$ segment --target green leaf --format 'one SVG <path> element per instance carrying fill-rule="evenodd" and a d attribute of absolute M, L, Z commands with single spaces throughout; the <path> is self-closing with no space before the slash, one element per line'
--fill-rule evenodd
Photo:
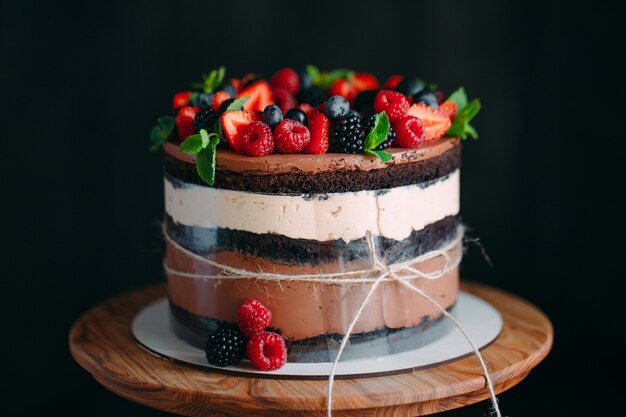
<path fill-rule="evenodd" d="M 215 89 L 221 85 L 224 79 L 226 71 L 224 66 L 212 71 L 207 75 L 203 75 L 203 80 L 199 83 L 193 83 L 192 86 L 194 88 L 199 88 L 203 89 L 207 93 L 212 93 Z"/>
<path fill-rule="evenodd" d="M 469 123 L 478 113 L 481 108 L 481 104 L 479 100 L 475 99 L 468 103 L 464 92 L 462 88 L 456 91 L 462 91 L 454 98 L 461 101 L 465 100 L 465 106 L 460 107 L 450 127 L 446 133 L 449 136 L 458 136 L 465 140 L 468 135 L 475 139 L 478 138 L 478 133 Z M 452 95 L 448 98 L 452 100 Z"/>
<path fill-rule="evenodd" d="M 242 97 L 235 99 L 232 103 L 228 105 L 225 111 L 225 112 L 238 111 L 243 110 L 243 107 L 245 103 L 249 100 L 249 97 L 245 96 L 247 97 Z"/>
<path fill-rule="evenodd" d="M 474 99 L 465 106 L 462 110 L 466 115 L 466 121 L 468 122 L 470 121 L 477 115 L 481 108 L 481 103 L 479 99 Z"/>
<path fill-rule="evenodd" d="M 379 157 L 382 162 L 384 163 L 388 162 L 392 160 L 392 155 L 388 152 L 383 150 L 379 150 L 370 149 L 363 151 L 367 154 L 372 155 Z"/>
<path fill-rule="evenodd" d="M 467 100 L 468 102 L 467 96 L 463 87 L 460 87 L 452 93 L 450 95 L 447 99 L 455 102 L 456 103 L 459 110 L 460 112 L 467 104 Z"/>
<path fill-rule="evenodd" d="M 479 136 L 476 130 L 473 126 L 468 123 L 465 126 L 465 132 L 474 139 L 478 139 Z"/>
<path fill-rule="evenodd" d="M 386 140 L 390 130 L 390 122 L 388 117 L 384 111 L 375 115 L 375 122 L 374 126 L 372 130 L 368 135 L 365 141 L 364 148 L 366 150 L 371 150 L 375 148 Z"/>
<path fill-rule="evenodd" d="M 315 66 L 308 64 L 310 65 L 306 65 L 305 69 L 312 82 L 314 85 L 318 85 L 321 75 L 321 73 L 319 69 Z"/>
<path fill-rule="evenodd" d="M 210 135 L 209 141 L 208 145 L 197 154 L 196 159 L 196 170 L 203 181 L 212 186 L 215 180 L 215 165 L 216 148 L 220 140 L 217 135 Z"/>
<path fill-rule="evenodd" d="M 172 116 L 165 116 L 157 119 L 157 123 L 152 129 L 150 133 L 150 140 L 152 144 L 150 148 L 151 151 L 155 151 L 161 147 L 166 141 L 170 135 L 174 128 L 175 124 L 175 118 Z"/>
<path fill-rule="evenodd" d="M 201 129 L 199 133 L 192 135 L 188 137 L 181 143 L 180 148 L 182 152 L 189 154 L 197 154 L 203 149 L 207 147 L 210 143 L 210 138 L 213 136 L 219 136 L 214 133 L 209 134 L 205 129 Z"/>

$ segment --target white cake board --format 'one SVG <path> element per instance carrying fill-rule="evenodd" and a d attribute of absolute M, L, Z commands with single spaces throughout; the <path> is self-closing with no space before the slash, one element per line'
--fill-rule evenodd
<path fill-rule="evenodd" d="M 139 312 L 132 322 L 132 332 L 137 341 L 147 349 L 159 355 L 182 363 L 214 370 L 228 371 L 252 375 L 302 377 L 327 377 L 333 364 L 329 362 L 315 363 L 287 363 L 281 369 L 267 372 L 257 370 L 246 360 L 224 368 L 215 367 L 207 363 L 203 350 L 192 346 L 178 338 L 171 329 L 169 323 L 170 318 L 167 298 L 165 297 L 149 305 Z M 340 377 L 356 375 L 361 376 L 399 373 L 454 360 L 472 353 L 471 347 L 460 331 L 455 327 L 442 337 L 426 345 L 413 350 L 378 357 L 353 359 L 342 361 L 338 364 L 336 375 Z M 460 292 L 453 314 L 480 349 L 488 345 L 500 334 L 503 323 L 500 313 L 488 303 L 468 293 Z"/>

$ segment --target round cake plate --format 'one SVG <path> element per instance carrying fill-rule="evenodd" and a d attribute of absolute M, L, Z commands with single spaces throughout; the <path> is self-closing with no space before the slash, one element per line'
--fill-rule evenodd
<path fill-rule="evenodd" d="M 256 417 L 263 416 L 325 417 L 327 381 L 289 377 L 229 374 L 195 366 L 187 366 L 161 357 L 140 346 L 131 332 L 131 322 L 141 309 L 166 295 L 166 286 L 161 284 L 119 296 L 94 307 L 75 322 L 69 334 L 70 350 L 75 360 L 106 388 L 127 399 L 162 410 L 183 415 Z M 387 417 L 422 416 L 469 405 L 487 398 L 489 394 L 477 359 L 473 355 L 401 374 L 336 380 L 333 393 L 333 417 L 345 417 L 383 415 Z M 486 301 L 499 311 L 503 320 L 502 330 L 499 336 L 481 351 L 489 370 L 497 393 L 515 386 L 546 357 L 552 345 L 553 331 L 549 319 L 533 305 L 514 295 L 479 284 L 463 282 L 461 289 Z"/>
<path fill-rule="evenodd" d="M 246 360 L 234 365 L 222 368 L 212 366 L 207 363 L 203 350 L 192 346 L 178 338 L 169 326 L 169 306 L 166 296 L 140 311 L 132 322 L 132 332 L 139 343 L 156 354 L 168 359 L 185 364 L 198 366 L 220 371 L 228 371 L 244 374 L 260 374 L 264 376 L 314 377 L 327 378 L 332 367 L 332 362 L 310 363 L 287 363 L 281 369 L 269 372 L 260 371 L 256 369 Z M 339 362 L 336 373 L 337 377 L 382 375 L 410 371 L 448 361 L 473 353 L 471 347 L 458 329 L 452 327 L 447 323 L 440 323 L 450 328 L 445 334 L 432 342 L 413 350 L 382 356 L 346 360 Z M 467 293 L 460 292 L 453 314 L 468 333 L 478 347 L 482 348 L 490 343 L 499 335 L 503 323 L 500 313 L 491 305 L 477 297 Z"/>

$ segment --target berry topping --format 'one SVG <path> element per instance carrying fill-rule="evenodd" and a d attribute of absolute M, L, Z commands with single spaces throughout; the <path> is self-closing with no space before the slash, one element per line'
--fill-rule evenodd
<path fill-rule="evenodd" d="M 317 111 L 314 108 L 314 107 L 307 103 L 303 103 L 298 106 L 298 108 L 301 110 L 306 114 L 309 119 L 311 118 L 313 113 Z"/>
<path fill-rule="evenodd" d="M 361 92 L 357 96 L 353 106 L 354 109 L 364 115 L 364 117 L 368 117 L 375 114 L 374 105 L 375 98 L 379 90 L 366 90 Z"/>
<path fill-rule="evenodd" d="M 266 123 L 255 121 L 250 123 L 248 127 L 244 131 L 242 139 L 243 143 L 243 149 L 246 154 L 252 156 L 260 156 L 272 154 L 274 150 L 274 140 L 272 130 Z"/>
<path fill-rule="evenodd" d="M 308 123 L 307 114 L 306 116 L 305 112 L 297 108 L 293 108 L 288 111 L 287 111 L 285 115 L 285 119 L 295 120 L 296 121 L 306 126 Z"/>
<path fill-rule="evenodd" d="M 304 152 L 308 154 L 323 154 L 327 152 L 329 147 L 330 123 L 329 119 L 322 113 L 316 111 L 311 108 L 311 112 L 308 113 L 308 127 L 310 131 L 311 139 L 304 149 Z"/>
<path fill-rule="evenodd" d="M 205 107 L 201 107 L 200 112 L 196 113 L 195 117 L 193 121 L 193 132 L 198 133 L 201 129 L 205 129 L 208 132 L 213 132 L 215 123 L 218 119 L 218 116 L 214 110 L 210 107 L 206 106 Z"/>
<path fill-rule="evenodd" d="M 274 103 L 273 95 L 269 83 L 263 80 L 259 80 L 252 83 L 245 87 L 238 93 L 237 98 L 244 97 L 249 97 L 248 101 L 244 105 L 244 110 L 262 111 L 269 105 Z"/>
<path fill-rule="evenodd" d="M 220 105 L 225 101 L 232 97 L 227 93 L 224 91 L 217 91 L 214 96 L 211 107 L 213 108 L 213 110 L 219 114 L 219 111 Z"/>
<path fill-rule="evenodd" d="M 205 353 L 207 360 L 211 365 L 223 367 L 239 362 L 244 357 L 246 346 L 244 337 L 240 331 L 235 327 L 228 326 L 219 328 L 208 336 L 205 347 Z"/>
<path fill-rule="evenodd" d="M 286 90 L 277 88 L 273 90 L 274 99 L 276 103 L 280 108 L 283 114 L 289 110 L 293 108 L 297 107 L 297 101 L 295 97 L 290 93 Z"/>
<path fill-rule="evenodd" d="M 255 335 L 264 331 L 270 323 L 273 313 L 258 300 L 254 299 L 250 299 L 240 307 L 237 322 L 240 330 L 247 338 L 251 338 Z M 259 122 L 252 122 L 255 123 L 264 124 Z"/>
<path fill-rule="evenodd" d="M 247 127 L 253 122 L 262 120 L 262 113 L 250 111 L 230 111 L 221 115 L 220 119 L 223 132 L 232 150 L 239 153 L 243 153 L 244 142 L 243 137 Z"/>
<path fill-rule="evenodd" d="M 286 90 L 288 92 L 294 95 L 297 94 L 300 89 L 300 79 L 297 72 L 290 68 L 282 68 L 276 72 L 273 76 L 270 81 L 272 87 Z"/>
<path fill-rule="evenodd" d="M 284 339 L 276 333 L 264 331 L 253 336 L 248 342 L 246 350 L 248 358 L 254 367 L 260 370 L 265 371 L 275 370 L 280 368 L 286 363 L 287 357 L 287 350 Z"/>
<path fill-rule="evenodd" d="M 397 138 L 395 143 L 398 147 L 407 148 L 415 148 L 424 142 L 426 138 L 426 133 L 424 125 L 421 120 L 415 117 L 406 115 L 393 123 L 393 127 L 397 133 Z"/>
<path fill-rule="evenodd" d="M 424 104 L 418 103 L 411 106 L 407 112 L 407 115 L 419 118 L 424 124 L 426 131 L 426 136 L 425 140 L 428 141 L 437 139 L 444 135 L 446 131 L 450 128 L 451 122 L 447 115 L 443 114 Z M 398 135 L 399 137 L 399 132 L 396 128 Z"/>
<path fill-rule="evenodd" d="M 424 104 L 434 109 L 438 109 L 438 100 L 436 95 L 432 90 L 424 89 L 418 93 L 413 96 L 414 100 L 414 103 L 418 103 Z"/>
<path fill-rule="evenodd" d="M 406 97 L 402 94 L 398 92 L 389 90 L 382 90 L 375 96 L 374 106 L 375 112 L 378 113 L 385 111 L 388 117 L 392 122 L 404 116 L 410 105 Z"/>
<path fill-rule="evenodd" d="M 289 154 L 301 152 L 310 141 L 311 137 L 309 129 L 302 124 L 293 120 L 285 119 L 277 125 L 274 132 L 275 136 L 275 147 L 278 153 Z"/>
<path fill-rule="evenodd" d="M 185 92 L 180 92 L 175 94 L 173 98 L 173 108 L 176 109 L 180 109 L 189 105 L 191 95 L 191 91 L 183 91 Z"/>
<path fill-rule="evenodd" d="M 330 96 L 339 95 L 345 98 L 351 103 L 353 103 L 358 93 L 362 91 L 377 89 L 379 85 L 378 81 L 373 75 L 365 73 L 357 73 L 350 76 L 347 79 L 341 78 L 335 81 L 331 86 L 329 90 Z"/>
<path fill-rule="evenodd" d="M 392 75 L 386 80 L 382 89 L 395 90 L 398 85 L 404 78 L 402 75 L 401 75 L 396 74 Z"/>
<path fill-rule="evenodd" d="M 175 121 L 178 137 L 181 141 L 185 139 L 194 133 L 193 121 L 196 115 L 201 109 L 197 107 L 182 107 L 178 112 Z"/>
<path fill-rule="evenodd" d="M 389 132 L 385 141 L 383 142 L 374 149 L 378 150 L 383 150 L 387 148 L 392 146 L 397 137 L 395 130 L 390 126 Z M 372 115 L 366 119 L 363 124 L 364 126 L 365 135 L 367 136 L 375 127 L 376 115 Z"/>
<path fill-rule="evenodd" d="M 214 94 L 204 93 L 205 92 L 200 92 L 193 97 L 190 103 L 192 106 L 201 107 L 211 107 L 213 102 Z"/>
<path fill-rule="evenodd" d="M 273 104 L 266 107 L 263 112 L 263 121 L 273 129 L 283 120 L 283 114 L 281 110 L 278 105 Z"/>
<path fill-rule="evenodd" d="M 411 97 L 423 90 L 425 88 L 423 83 L 414 79 L 410 78 L 405 78 L 396 86 L 395 90 L 403 94 L 408 97 Z"/>
<path fill-rule="evenodd" d="M 443 115 L 445 115 L 451 120 L 449 121 L 453 121 L 456 114 L 458 110 L 458 105 L 453 101 L 448 100 L 441 103 L 438 109 L 438 112 Z"/>
<path fill-rule="evenodd" d="M 332 122 L 330 133 L 331 148 L 334 152 L 343 153 L 349 153 L 354 154 L 363 152 L 364 146 L 364 132 L 360 117 L 353 115 L 342 116 L 335 119 Z"/>
<path fill-rule="evenodd" d="M 343 97 L 339 95 L 334 95 L 327 100 L 324 106 L 324 112 L 330 119 L 334 119 L 339 117 L 344 116 L 348 113 L 350 107 L 348 101 Z"/>

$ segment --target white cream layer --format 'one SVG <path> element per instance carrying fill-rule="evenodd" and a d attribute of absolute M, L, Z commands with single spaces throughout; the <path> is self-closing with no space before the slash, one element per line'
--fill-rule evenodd
<path fill-rule="evenodd" d="M 381 191 L 367 191 L 313 195 L 272 195 L 220 189 L 184 183 L 175 185 L 169 178 L 165 177 L 165 211 L 175 222 L 187 226 L 196 226 L 208 228 L 225 228 L 261 234 L 277 234 L 292 238 L 322 241 L 341 239 L 347 242 L 365 237 L 368 232 L 391 239 L 402 240 L 408 237 L 411 233 L 448 216 L 459 214 L 460 172 L 456 170 L 448 176 L 425 184 L 404 186 Z"/>

